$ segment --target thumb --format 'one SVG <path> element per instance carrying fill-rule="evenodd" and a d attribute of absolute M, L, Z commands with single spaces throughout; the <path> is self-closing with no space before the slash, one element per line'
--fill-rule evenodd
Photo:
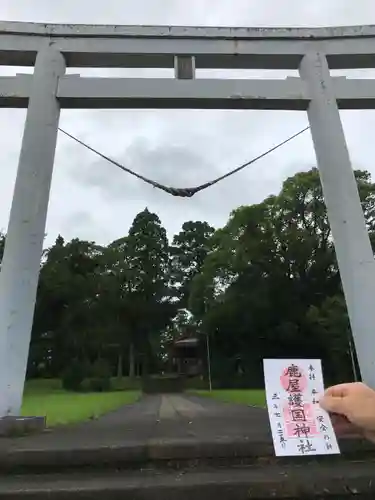
<path fill-rule="evenodd" d="M 346 409 L 345 398 L 341 397 L 336 397 L 328 394 L 324 394 L 319 400 L 319 405 L 320 403 L 321 408 L 330 413 L 336 413 L 342 415 L 346 415 Z"/>

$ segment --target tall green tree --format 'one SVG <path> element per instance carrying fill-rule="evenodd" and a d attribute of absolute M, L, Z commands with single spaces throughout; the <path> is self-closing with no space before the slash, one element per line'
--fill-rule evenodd
<path fill-rule="evenodd" d="M 173 281 L 176 288 L 180 308 L 187 307 L 191 289 L 191 285 L 194 277 L 200 273 L 207 256 L 212 248 L 212 237 L 215 230 L 207 222 L 195 221 L 189 221 L 184 223 L 180 232 L 174 236 L 171 250 L 173 274 Z"/>
<path fill-rule="evenodd" d="M 355 351 L 354 343 L 352 338 L 347 310 L 344 298 L 341 294 L 335 296 L 326 298 L 319 307 L 311 306 L 307 313 L 307 327 L 310 326 L 311 332 L 322 346 L 323 357 L 330 358 L 330 362 L 324 367 L 326 379 L 335 379 L 336 382 L 347 382 L 351 380 L 357 380 L 361 377 Z"/>
<path fill-rule="evenodd" d="M 41 363 L 48 364 L 53 374 L 58 376 L 71 358 L 78 358 L 84 360 L 93 356 L 97 356 L 101 345 L 100 339 L 94 334 L 96 328 L 93 313 L 98 291 L 98 272 L 102 249 L 94 243 L 75 239 L 66 243 L 60 235 L 53 246 L 46 251 L 42 265 L 39 282 L 32 335 L 30 363 L 34 366 Z M 34 353 L 45 356 L 43 360 L 33 358 Z"/>
<path fill-rule="evenodd" d="M 208 335 L 211 341 L 212 373 L 218 383 L 237 385 L 261 385 L 263 381 L 261 367 L 263 357 L 322 357 L 329 381 L 349 379 L 353 371 L 351 336 L 329 222 L 317 169 L 295 175 L 285 181 L 279 194 L 268 198 L 256 205 L 240 207 L 233 212 L 224 227 L 215 231 L 205 222 L 187 221 L 169 246 L 166 232 L 157 216 L 146 209 L 136 216 L 128 234 L 104 248 L 92 242 L 77 239 L 67 242 L 61 237 L 45 252 L 42 261 L 32 336 L 29 375 L 59 376 L 74 358 L 92 363 L 99 359 L 110 364 L 112 372 L 121 376 L 125 358 L 129 360 L 128 374 L 144 373 L 166 369 L 169 343 L 188 328 Z M 375 248 L 375 187 L 368 172 L 358 170 L 355 174 L 369 235 Z M 0 235 L 0 258 L 3 248 L 5 235 Z"/>
<path fill-rule="evenodd" d="M 211 330 L 213 337 L 213 348 L 218 359 L 222 356 L 235 367 L 240 358 L 246 367 L 256 367 L 256 377 L 261 380 L 261 359 L 266 356 L 329 356 L 317 331 L 313 330 L 307 316 L 309 309 L 313 306 L 320 309 L 327 297 L 342 296 L 342 292 L 331 233 L 317 169 L 300 173 L 285 181 L 279 195 L 269 197 L 262 204 L 240 208 L 234 211 L 227 225 L 215 235 L 215 250 L 206 260 L 201 275 L 195 278 L 190 299 L 192 310 L 196 313 L 202 310 L 202 300 L 207 303 L 204 316 L 205 328 Z M 355 172 L 366 221 L 372 231 L 375 188 L 367 172 Z M 348 345 L 347 336 L 343 331 L 341 345 Z M 221 359 L 219 365 L 224 366 Z"/>
<path fill-rule="evenodd" d="M 136 373 L 136 354 L 135 350 L 136 336 L 136 326 L 133 319 L 134 314 L 133 307 L 133 300 L 134 284 L 136 280 L 135 270 L 131 268 L 131 263 L 128 249 L 129 245 L 127 236 L 113 242 L 104 250 L 103 255 L 101 279 L 101 287 L 97 304 L 100 320 L 107 333 L 107 338 L 112 341 L 112 345 L 115 349 L 118 355 L 117 368 L 117 374 L 120 378 L 123 373 L 123 361 L 126 353 L 129 359 L 128 374 L 133 379 Z"/>
<path fill-rule="evenodd" d="M 147 208 L 136 216 L 130 229 L 127 241 L 127 254 L 130 277 L 131 312 L 129 317 L 136 349 L 143 359 L 143 374 L 147 374 L 157 359 L 156 352 L 160 347 L 160 334 L 176 313 L 176 306 L 172 303 L 170 286 L 171 276 L 171 265 L 168 239 L 165 230 L 156 214 L 151 213 Z"/>

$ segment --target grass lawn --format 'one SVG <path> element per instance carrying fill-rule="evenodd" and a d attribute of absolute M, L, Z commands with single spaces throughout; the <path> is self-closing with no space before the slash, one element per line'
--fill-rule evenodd
<path fill-rule="evenodd" d="M 266 407 L 265 391 L 260 389 L 258 390 L 248 390 L 213 390 L 212 392 L 208 391 L 192 391 L 196 394 L 201 396 L 208 397 L 225 402 L 231 402 L 262 407 Z"/>
<path fill-rule="evenodd" d="M 63 391 L 58 381 L 30 381 L 26 385 L 23 401 L 22 411 L 22 415 L 27 416 L 47 416 L 47 427 L 64 424 L 81 422 L 99 416 L 116 409 L 125 404 L 133 403 L 139 399 L 140 395 L 140 391 L 124 391 L 93 393 L 78 393 Z"/>

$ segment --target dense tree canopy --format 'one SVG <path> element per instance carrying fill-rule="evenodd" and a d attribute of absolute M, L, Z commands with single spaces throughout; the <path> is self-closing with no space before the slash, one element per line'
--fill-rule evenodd
<path fill-rule="evenodd" d="M 212 371 L 215 383 L 222 386 L 236 385 L 255 386 L 262 384 L 262 358 L 267 357 L 317 357 L 322 359 L 327 379 L 334 381 L 350 379 L 357 368 L 354 348 L 329 224 L 317 169 L 312 169 L 287 179 L 278 195 L 268 197 L 262 203 L 236 208 L 224 227 L 216 230 L 205 221 L 187 221 L 169 243 L 166 231 L 157 215 L 146 209 L 136 216 L 128 233 L 105 247 L 77 239 L 67 242 L 60 236 L 43 256 L 36 306 L 29 363 L 29 376 L 59 376 L 73 358 L 84 364 L 105 359 L 113 374 L 134 376 L 168 369 L 168 343 L 183 333 L 190 332 L 209 336 L 212 349 Z M 375 241 L 375 186 L 367 172 L 357 171 L 356 176 L 361 200 L 371 241 Z M 5 241 L 0 239 L 0 252 Z"/>

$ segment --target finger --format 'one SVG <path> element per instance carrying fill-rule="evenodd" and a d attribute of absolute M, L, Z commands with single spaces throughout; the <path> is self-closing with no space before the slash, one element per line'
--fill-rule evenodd
<path fill-rule="evenodd" d="M 342 398 L 348 395 L 352 387 L 352 384 L 337 384 L 339 385 L 332 386 L 326 389 L 324 396 L 332 397 L 337 398 Z"/>
<path fill-rule="evenodd" d="M 340 396 L 338 397 L 325 393 L 320 399 L 319 402 L 320 406 L 326 411 L 330 413 L 335 413 L 346 416 L 346 399 Z"/>

